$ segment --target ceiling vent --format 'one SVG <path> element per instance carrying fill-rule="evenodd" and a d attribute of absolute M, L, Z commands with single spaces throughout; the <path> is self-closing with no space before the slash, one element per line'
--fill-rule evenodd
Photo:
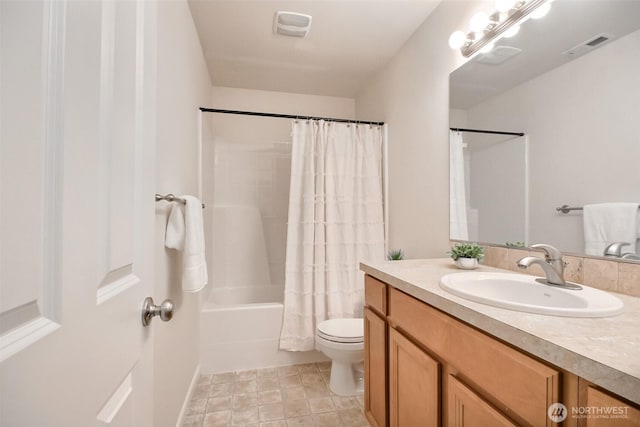
<path fill-rule="evenodd" d="M 476 60 L 479 63 L 487 64 L 492 65 L 497 65 L 501 64 L 511 58 L 521 53 L 522 49 L 506 46 L 497 46 L 490 51 L 490 52 L 479 55 Z"/>
<path fill-rule="evenodd" d="M 609 42 L 615 38 L 612 34 L 606 33 L 602 33 L 592 37 L 587 40 L 568 50 L 561 54 L 571 59 L 585 54 Z"/>
<path fill-rule="evenodd" d="M 308 33 L 310 29 L 312 18 L 312 16 L 294 12 L 279 11 L 275 13 L 274 20 L 274 33 L 285 36 L 296 37 L 305 37 Z"/>

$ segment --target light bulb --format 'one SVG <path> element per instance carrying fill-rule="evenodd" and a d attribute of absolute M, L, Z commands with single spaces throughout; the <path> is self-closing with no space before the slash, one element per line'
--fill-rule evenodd
<path fill-rule="evenodd" d="M 478 33 L 484 31 L 486 27 L 489 23 L 489 15 L 483 12 L 478 12 L 471 18 L 470 23 L 470 29 L 474 32 Z"/>
<path fill-rule="evenodd" d="M 535 19 L 539 19 L 547 15 L 551 7 L 551 3 L 545 3 L 534 10 L 531 14 L 531 18 Z"/>
<path fill-rule="evenodd" d="M 480 48 L 479 52 L 485 54 L 483 53 L 488 53 L 494 49 L 495 45 L 494 43 L 490 43 L 486 45 L 481 49 Z"/>
<path fill-rule="evenodd" d="M 516 1 L 517 0 L 496 0 L 495 5 L 497 11 L 502 12 L 506 12 L 510 10 L 515 5 Z"/>
<path fill-rule="evenodd" d="M 503 33 L 503 36 L 506 38 L 510 38 L 514 36 L 519 32 L 520 28 L 520 26 L 518 25 L 514 25 L 516 26 L 513 26 Z"/>
<path fill-rule="evenodd" d="M 464 44 L 466 40 L 466 34 L 462 31 L 458 30 L 451 34 L 450 38 L 449 39 L 449 46 L 453 49 L 457 49 L 461 48 Z"/>

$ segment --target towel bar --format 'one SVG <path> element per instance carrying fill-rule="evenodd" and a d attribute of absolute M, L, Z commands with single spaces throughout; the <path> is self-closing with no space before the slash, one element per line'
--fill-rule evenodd
<path fill-rule="evenodd" d="M 556 211 L 561 212 L 565 214 L 569 213 L 570 211 L 579 210 L 583 210 L 583 207 L 570 207 L 570 206 L 565 204 L 560 207 L 558 207 L 557 206 Z"/>
<path fill-rule="evenodd" d="M 582 210 L 585 208 L 581 207 L 572 207 L 568 205 L 563 205 L 560 207 L 556 207 L 556 211 L 561 212 L 565 214 L 569 213 L 571 211 L 578 210 Z"/>
<path fill-rule="evenodd" d="M 171 193 L 165 195 L 157 194 L 156 192 L 155 197 L 155 201 L 157 202 L 163 200 L 165 200 L 169 202 L 178 202 L 182 204 L 186 204 L 186 200 L 182 198 L 178 197 Z M 205 204 L 203 202 L 202 206 L 203 210 L 205 208 Z"/>

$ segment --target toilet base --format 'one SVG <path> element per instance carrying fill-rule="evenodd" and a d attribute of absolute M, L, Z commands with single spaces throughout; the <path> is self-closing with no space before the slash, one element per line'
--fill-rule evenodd
<path fill-rule="evenodd" d="M 331 391 L 340 396 L 350 396 L 363 393 L 364 389 L 364 377 L 363 362 L 352 363 L 348 362 L 333 360 L 332 362 L 329 388 L 330 386 Z"/>

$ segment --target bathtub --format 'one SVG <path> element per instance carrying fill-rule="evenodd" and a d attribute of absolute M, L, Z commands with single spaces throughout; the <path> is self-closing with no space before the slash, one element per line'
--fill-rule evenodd
<path fill-rule="evenodd" d="M 283 313 L 283 288 L 279 286 L 248 286 L 242 287 L 212 288 L 202 307 L 200 326 L 200 372 L 206 374 L 325 361 L 330 360 L 318 351 L 300 352 L 281 351 L 278 347 Z"/>

